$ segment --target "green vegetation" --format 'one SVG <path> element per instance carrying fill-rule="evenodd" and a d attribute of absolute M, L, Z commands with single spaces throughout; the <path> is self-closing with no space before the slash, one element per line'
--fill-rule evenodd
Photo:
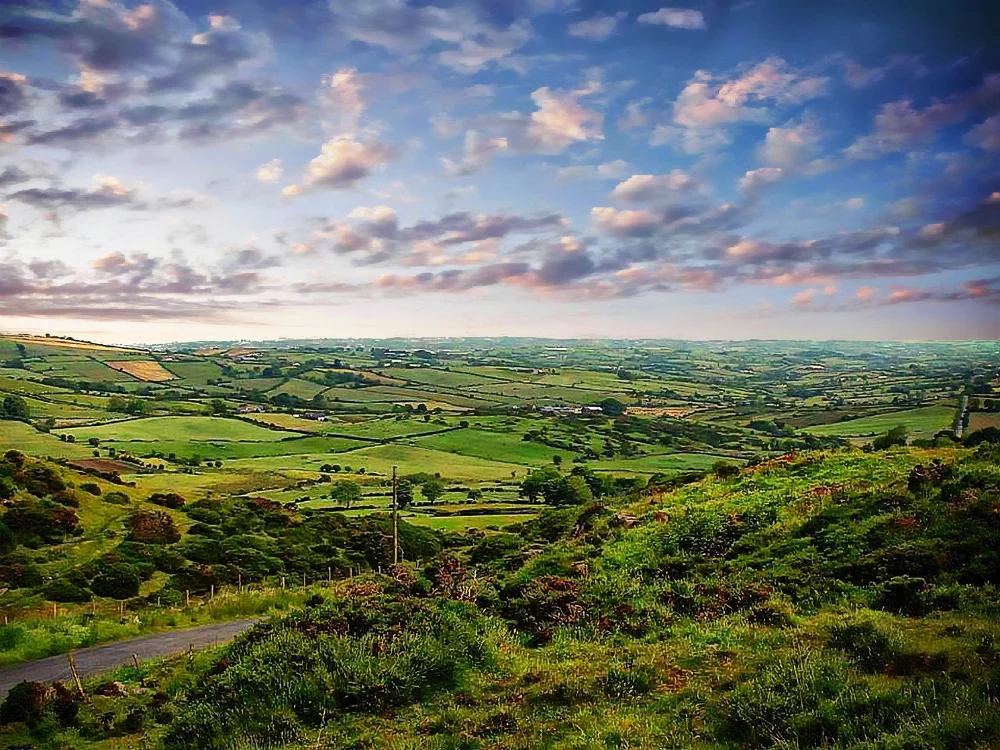
<path fill-rule="evenodd" d="M 406 536 L 407 560 L 415 560 L 413 544 L 429 544 L 419 562 L 317 586 L 304 606 L 257 626 L 220 651 L 117 672 L 114 690 L 92 682 L 89 704 L 68 691 L 27 684 L 13 691 L 0 710 L 10 741 L 44 747 L 149 748 L 269 748 L 289 750 L 313 747 L 702 748 L 988 748 L 1000 740 L 998 703 L 1000 532 L 989 520 L 1000 502 L 1000 446 L 986 441 L 977 448 L 895 449 L 875 454 L 852 448 L 784 457 L 682 484 L 659 479 L 638 490 L 569 505 L 489 534 Z M 278 532 L 277 509 L 222 501 L 198 505 L 198 524 L 218 525 L 224 543 L 239 524 L 296 546 L 310 522 Z M 179 545 L 205 545 L 212 533 L 189 533 Z M 561 475 L 546 467 L 547 482 Z"/>
<path fill-rule="evenodd" d="M 6 366 L 0 374 L 0 606 L 10 623 L 0 629 L 0 665 L 191 624 L 260 615 L 271 617 L 226 649 L 117 673 L 122 689 L 95 690 L 84 705 L 66 688 L 21 685 L 0 708 L 4 742 L 41 748 L 493 748 L 985 748 L 1000 742 L 998 626 L 1000 466 L 996 344 L 875 344 L 483 341 L 399 342 L 296 342 L 144 353 L 61 339 L 0 339 Z M 392 469 L 398 474 L 400 564 L 393 566 Z"/>

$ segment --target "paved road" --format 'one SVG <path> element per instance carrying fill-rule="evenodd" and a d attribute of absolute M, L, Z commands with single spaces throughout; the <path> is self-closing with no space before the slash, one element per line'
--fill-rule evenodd
<path fill-rule="evenodd" d="M 969 399 L 967 395 L 963 395 L 961 399 L 959 410 L 959 415 L 955 427 L 954 433 L 956 438 L 960 439 L 963 437 L 965 416 L 968 408 Z"/>
<path fill-rule="evenodd" d="M 255 620 L 242 620 L 162 633 L 74 651 L 78 674 L 84 679 L 109 672 L 132 663 L 132 655 L 136 654 L 141 661 L 169 656 L 184 652 L 190 647 L 203 648 L 228 642 L 254 624 Z M 43 659 L 0 671 L 0 697 L 5 696 L 11 688 L 22 681 L 51 682 L 72 680 L 66 654 Z"/>

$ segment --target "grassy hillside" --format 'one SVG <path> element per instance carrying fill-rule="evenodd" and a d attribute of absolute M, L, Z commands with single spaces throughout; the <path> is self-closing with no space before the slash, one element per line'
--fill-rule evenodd
<path fill-rule="evenodd" d="M 85 706 L 56 695 L 37 704 L 34 733 L 15 721 L 10 738 L 44 747 L 121 748 L 126 737 L 168 750 L 210 748 L 586 748 L 988 748 L 1000 741 L 1000 611 L 997 594 L 1000 577 L 1000 454 L 994 444 L 975 449 L 897 449 L 876 454 L 853 450 L 793 455 L 677 487 L 654 483 L 630 495 L 560 509 L 493 534 L 456 536 L 437 553 L 382 575 L 337 582 L 296 613 L 256 628 L 220 653 L 147 670 L 142 691 L 133 670 L 121 672 L 127 694 Z M 110 712 L 110 729 L 97 721 Z"/>

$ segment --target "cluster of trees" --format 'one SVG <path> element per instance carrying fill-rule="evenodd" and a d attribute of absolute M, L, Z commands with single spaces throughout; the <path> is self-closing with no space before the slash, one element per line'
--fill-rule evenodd
<path fill-rule="evenodd" d="M 126 414 L 135 416 L 139 416 L 145 413 L 147 408 L 147 402 L 141 398 L 127 398 L 116 395 L 110 397 L 108 401 L 107 408 L 109 412 Z"/>
<path fill-rule="evenodd" d="M 6 396 L 0 404 L 0 419 L 13 420 L 19 420 L 23 421 L 29 419 L 31 414 L 30 408 L 26 401 L 19 396 L 11 394 Z"/>

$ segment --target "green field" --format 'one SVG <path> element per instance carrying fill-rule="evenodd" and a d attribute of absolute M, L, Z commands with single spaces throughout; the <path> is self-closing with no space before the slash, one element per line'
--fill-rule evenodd
<path fill-rule="evenodd" d="M 169 416 L 130 420 L 99 426 L 77 428 L 65 431 L 83 442 L 94 436 L 101 440 L 154 442 L 159 441 L 248 441 L 271 442 L 291 437 L 291 433 L 270 429 L 239 420 L 214 417 L 179 417 Z"/>
<path fill-rule="evenodd" d="M 957 411 L 954 406 L 936 405 L 915 409 L 898 411 L 874 416 L 806 428 L 805 431 L 815 435 L 843 437 L 867 437 L 879 435 L 899 425 L 903 425 L 907 428 L 910 439 L 919 438 L 929 438 L 939 431 L 949 429 L 955 420 Z"/>
<path fill-rule="evenodd" d="M 197 385 L 206 385 L 208 380 L 213 380 L 221 377 L 221 368 L 212 361 L 196 361 L 182 362 L 160 361 L 163 367 L 187 383 Z"/>
<path fill-rule="evenodd" d="M 0 421 L 0 453 L 6 450 L 15 449 L 38 456 L 49 456 L 57 458 L 83 458 L 92 456 L 92 452 L 87 446 L 76 443 L 68 443 L 60 441 L 56 435 L 40 432 L 30 425 L 19 422 L 9 421 Z"/>
<path fill-rule="evenodd" d="M 643 474 L 664 473 L 675 473 L 687 471 L 709 471 L 713 464 L 720 460 L 736 464 L 740 463 L 739 459 L 733 459 L 717 455 L 685 453 L 672 454 L 652 455 L 629 459 L 619 459 L 596 462 L 588 465 L 593 469 L 599 471 L 610 471 Z"/>
<path fill-rule="evenodd" d="M 432 436 L 414 439 L 414 444 L 422 447 L 492 460 L 540 466 L 553 464 L 553 456 L 558 455 L 565 462 L 570 463 L 577 454 L 535 442 L 522 441 L 521 434 L 468 428 Z"/>

